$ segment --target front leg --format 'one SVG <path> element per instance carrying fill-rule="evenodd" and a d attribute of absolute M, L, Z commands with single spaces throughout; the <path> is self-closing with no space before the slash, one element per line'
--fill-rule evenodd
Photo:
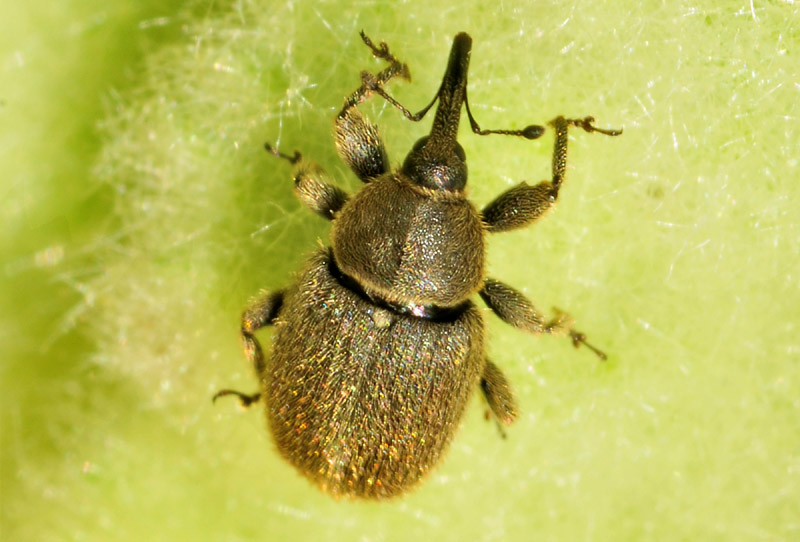
<path fill-rule="evenodd" d="M 386 173 L 390 170 L 388 155 L 375 125 L 366 120 L 356 107 L 375 93 L 384 96 L 383 86 L 397 76 L 410 81 L 410 74 L 407 65 L 399 61 L 389 50 L 388 46 L 383 41 L 377 46 L 361 31 L 361 38 L 372 51 L 374 56 L 387 61 L 390 65 L 376 75 L 366 72 L 361 73 L 361 86 L 346 99 L 342 109 L 335 119 L 335 140 L 338 153 L 356 175 L 365 183 Z"/>
<path fill-rule="evenodd" d="M 552 180 L 530 186 L 524 182 L 503 193 L 483 209 L 481 214 L 489 232 L 502 232 L 527 226 L 535 221 L 556 202 L 565 175 L 568 139 L 568 128 L 571 124 L 588 132 L 597 132 L 611 136 L 621 135 L 622 130 L 608 130 L 597 128 L 593 125 L 594 117 L 586 117 L 582 119 L 568 119 L 560 116 L 549 123 L 556 131 L 552 162 Z"/>
<path fill-rule="evenodd" d="M 576 348 L 582 344 L 593 351 L 602 360 L 606 359 L 606 354 L 588 343 L 584 334 L 573 329 L 569 317 L 563 313 L 558 313 L 555 318 L 546 322 L 544 317 L 524 295 L 509 286 L 493 279 L 486 279 L 480 295 L 489 308 L 499 317 L 508 324 L 531 333 L 561 335 L 568 334 Z"/>

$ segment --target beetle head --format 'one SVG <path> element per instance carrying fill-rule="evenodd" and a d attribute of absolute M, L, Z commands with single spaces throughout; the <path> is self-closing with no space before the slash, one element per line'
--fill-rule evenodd
<path fill-rule="evenodd" d="M 457 135 L 462 105 L 466 100 L 467 75 L 469 64 L 472 41 L 470 36 L 465 33 L 460 33 L 454 39 L 445 73 L 439 90 L 433 102 L 420 113 L 424 114 L 438 98 L 439 103 L 430 134 L 417 141 L 406 158 L 402 168 L 403 173 L 412 179 L 415 183 L 428 188 L 451 191 L 459 191 L 465 187 L 467 179 L 467 170 L 465 153 L 457 140 Z"/>

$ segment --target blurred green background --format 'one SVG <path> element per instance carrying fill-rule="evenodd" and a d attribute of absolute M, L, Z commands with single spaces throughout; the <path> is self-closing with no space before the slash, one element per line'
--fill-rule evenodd
<path fill-rule="evenodd" d="M 3 540 L 631 540 L 800 540 L 800 167 L 800 7 L 795 1 L 607 2 L 353 2 L 331 1 L 209 3 L 69 0 L 58 5 L 38 1 L 0 6 L 0 257 L 0 477 L 0 535 Z M 561 115 L 596 115 L 599 125 L 626 129 L 619 139 L 573 132 L 568 175 L 557 209 L 532 228 L 490 238 L 490 274 L 524 291 L 541 308 L 562 307 L 611 359 L 604 364 L 562 339 L 525 336 L 489 315 L 489 354 L 512 380 L 522 415 L 503 441 L 475 399 L 446 459 L 421 488 L 403 499 L 386 503 L 336 502 L 313 488 L 275 455 L 260 411 L 240 412 L 233 402 L 210 405 L 217 388 L 256 389 L 238 342 L 238 313 L 259 289 L 282 287 L 329 227 L 292 198 L 288 166 L 262 152 L 264 140 L 305 152 L 350 191 L 359 186 L 334 153 L 330 120 L 363 71 L 381 68 L 357 37 L 360 29 L 387 43 L 410 67 L 415 81 L 394 83 L 390 91 L 414 111 L 428 102 L 438 86 L 453 34 L 464 29 L 474 37 L 469 89 L 472 111 L 484 128 L 517 128 Z M 480 206 L 520 180 L 537 181 L 549 175 L 551 142 L 474 136 L 462 125 L 473 202 Z M 381 126 L 394 164 L 429 125 L 413 125 L 379 99 L 363 108 Z"/>

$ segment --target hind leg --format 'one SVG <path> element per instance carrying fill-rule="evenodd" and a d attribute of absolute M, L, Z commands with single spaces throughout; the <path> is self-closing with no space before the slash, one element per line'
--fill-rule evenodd
<path fill-rule="evenodd" d="M 486 399 L 491 412 L 494 416 L 501 428 L 502 434 L 502 426 L 507 426 L 514 422 L 517 416 L 517 411 L 516 402 L 514 396 L 507 379 L 498 367 L 491 361 L 487 359 L 483 374 L 480 383 L 483 394 Z"/>
<path fill-rule="evenodd" d="M 260 328 L 273 324 L 283 303 L 284 291 L 280 290 L 273 292 L 267 293 L 245 310 L 242 316 L 241 334 L 245 355 L 253 365 L 259 378 L 261 378 L 265 369 L 265 362 L 262 348 L 254 334 Z M 248 407 L 253 403 L 259 401 L 262 396 L 261 392 L 250 394 L 228 389 L 224 389 L 216 393 L 212 398 L 212 402 L 222 396 L 233 395 L 237 397 L 243 407 Z"/>

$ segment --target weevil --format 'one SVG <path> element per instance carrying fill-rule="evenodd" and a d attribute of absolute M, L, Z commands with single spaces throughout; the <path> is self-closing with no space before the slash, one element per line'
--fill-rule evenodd
<path fill-rule="evenodd" d="M 584 334 L 576 331 L 563 313 L 548 321 L 521 292 L 485 274 L 485 234 L 513 230 L 533 223 L 556 202 L 565 174 L 569 126 L 616 137 L 623 131 L 595 128 L 593 116 L 573 119 L 558 116 L 548 124 L 556 131 L 551 180 L 531 186 L 524 182 L 504 192 L 479 212 L 466 197 L 467 165 L 456 135 L 463 105 L 473 132 L 479 135 L 502 134 L 537 140 L 546 128 L 535 124 L 519 130 L 483 130 L 474 119 L 467 100 L 467 77 L 472 41 L 467 33 L 459 33 L 454 39 L 441 86 L 431 102 L 415 115 L 386 92 L 385 85 L 394 78 L 411 79 L 407 64 L 400 62 L 383 42 L 376 46 L 362 31 L 363 42 L 388 66 L 376 74 L 362 71 L 359 89 L 349 96 L 335 119 L 335 142 L 339 155 L 365 185 L 352 196 L 329 182 L 321 168 L 304 160 L 299 152 L 287 156 L 267 143 L 267 151 L 292 163 L 295 195 L 309 208 L 332 222 L 330 247 L 315 251 L 289 287 L 264 294 L 242 313 L 241 332 L 245 353 L 260 379 L 260 391 L 250 395 L 226 389 L 213 396 L 236 395 L 245 406 L 264 399 L 269 427 L 278 450 L 298 471 L 332 495 L 381 500 L 400 495 L 419 483 L 440 460 L 455 432 L 473 390 L 480 387 L 489 409 L 501 428 L 517 418 L 517 405 L 505 375 L 485 354 L 482 312 L 471 299 L 476 293 L 501 320 L 526 332 L 569 336 L 575 348 L 583 344 L 605 360 L 605 354 L 588 343 Z M 357 106 L 375 94 L 383 98 L 413 121 L 420 121 L 438 100 L 430 134 L 416 141 L 400 168 L 393 171 L 377 127 L 362 116 Z M 269 324 L 275 327 L 270 359 L 266 358 L 254 333 Z"/>

